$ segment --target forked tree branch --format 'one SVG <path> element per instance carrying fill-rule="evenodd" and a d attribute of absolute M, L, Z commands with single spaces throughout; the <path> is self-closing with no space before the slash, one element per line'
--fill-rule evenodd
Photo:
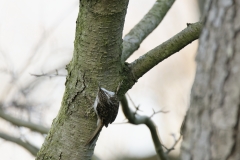
<path fill-rule="evenodd" d="M 13 124 L 17 126 L 20 126 L 28 128 L 31 130 L 38 132 L 42 134 L 47 134 L 49 130 L 49 128 L 47 128 L 41 125 L 37 124 L 31 122 L 16 118 L 7 114 L 5 114 L 1 109 L 0 111 L 0 117 Z"/>
<path fill-rule="evenodd" d="M 34 156 L 36 156 L 38 151 L 39 151 L 39 147 L 38 149 L 37 147 L 33 145 L 28 142 L 25 142 L 19 138 L 16 138 L 8 135 L 4 133 L 0 132 L 0 136 L 1 138 L 6 140 L 9 141 L 10 141 L 19 145 L 26 149 Z"/>
<path fill-rule="evenodd" d="M 165 42 L 148 52 L 130 64 L 129 66 L 131 69 L 133 75 L 136 80 L 138 79 L 155 66 L 160 62 L 177 52 L 195 40 L 199 38 L 201 32 L 202 26 L 203 26 L 201 22 L 199 22 L 192 24 L 188 24 L 187 28 L 186 28 L 182 31 Z"/>
<path fill-rule="evenodd" d="M 126 61 L 133 53 L 133 52 L 137 50 L 144 39 L 158 26 L 165 16 L 168 11 L 171 7 L 175 0 L 157 0 L 153 6 L 149 11 L 135 27 L 126 35 L 125 36 L 123 40 L 123 47 L 122 56 L 121 58 L 122 62 Z"/>
<path fill-rule="evenodd" d="M 122 107 L 124 115 L 125 115 L 129 122 L 130 123 L 137 125 L 141 124 L 145 124 L 149 129 L 151 133 L 151 134 L 154 144 L 156 151 L 161 160 L 168 160 L 168 156 L 165 153 L 162 146 L 158 133 L 156 127 L 154 123 L 149 116 L 144 116 L 137 114 L 129 108 L 129 107 L 126 96 L 123 96 L 123 98 L 121 100 Z"/>

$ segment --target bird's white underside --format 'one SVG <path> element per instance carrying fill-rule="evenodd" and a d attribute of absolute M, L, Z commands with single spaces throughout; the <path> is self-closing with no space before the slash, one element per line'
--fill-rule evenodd
<path fill-rule="evenodd" d="M 115 94 L 115 92 L 109 91 L 107 89 L 103 88 L 101 88 L 106 94 L 107 92 L 107 96 L 109 96 L 113 97 Z"/>

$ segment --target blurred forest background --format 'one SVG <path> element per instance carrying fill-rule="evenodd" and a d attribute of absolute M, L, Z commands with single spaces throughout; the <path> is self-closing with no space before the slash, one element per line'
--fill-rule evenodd
<path fill-rule="evenodd" d="M 12 124 L 5 118 L 13 117 L 22 120 L 37 124 L 46 128 L 50 127 L 53 119 L 57 115 L 61 102 L 64 90 L 65 77 L 67 73 L 65 67 L 72 58 L 76 19 L 78 12 L 78 5 L 79 1 L 75 0 L 62 1 L 64 0 L 41 1 L 39 0 L 34 1 L 26 0 L 22 1 L 4 0 L 0 0 L 0 114 L 0 159 L 5 160 L 33 160 L 34 156 L 28 151 L 18 144 L 5 140 L 4 135 L 10 136 L 25 143 L 39 148 L 43 142 L 45 135 L 38 132 L 32 131 L 28 128 Z M 156 114 L 152 117 L 158 128 L 159 134 L 164 145 L 170 148 L 174 141 L 174 136 L 178 139 L 181 124 L 189 104 L 189 97 L 195 72 L 195 63 L 194 59 L 197 48 L 197 43 L 196 41 L 161 63 L 141 78 L 133 88 L 128 93 L 136 106 L 140 106 L 139 114 L 147 115 L 151 116 L 154 111 L 164 110 L 169 112 Z M 98 141 L 95 151 L 96 156 L 102 159 L 141 159 L 155 156 L 155 151 L 149 130 L 143 125 L 135 126 L 127 123 L 122 111 L 120 110 L 116 121 L 106 129 L 104 128 Z M 200 17 L 197 0 L 177 0 L 160 25 L 141 45 L 139 49 L 128 61 L 130 62 L 171 37 L 186 27 L 186 23 L 193 23 L 198 21 Z M 129 32 L 134 25 L 139 22 L 152 6 L 156 0 L 131 0 L 128 8 L 123 35 Z M 180 143 L 171 154 L 177 157 L 179 154 L 179 149 Z"/>

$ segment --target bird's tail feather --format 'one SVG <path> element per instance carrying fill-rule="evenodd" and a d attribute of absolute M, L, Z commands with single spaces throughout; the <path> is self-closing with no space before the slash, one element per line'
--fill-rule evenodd
<path fill-rule="evenodd" d="M 88 140 L 85 144 L 85 146 L 90 145 L 91 146 L 94 141 L 95 141 L 99 134 L 102 129 L 103 125 L 102 121 L 100 121 L 97 127 L 94 132 L 90 137 Z"/>

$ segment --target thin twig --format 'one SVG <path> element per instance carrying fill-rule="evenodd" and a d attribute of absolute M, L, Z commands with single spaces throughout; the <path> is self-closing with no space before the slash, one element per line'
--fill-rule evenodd
<path fill-rule="evenodd" d="M 118 123 L 112 123 L 115 124 L 126 124 L 130 122 L 120 122 Z"/>
<path fill-rule="evenodd" d="M 167 149 L 166 154 L 169 154 L 173 149 L 174 151 L 175 147 L 181 139 L 182 137 L 182 136 L 181 134 L 177 140 L 174 134 L 172 134 L 172 135 L 174 139 L 174 143 L 172 147 L 168 149 L 165 147 Z"/>
<path fill-rule="evenodd" d="M 127 95 L 132 104 L 135 108 L 134 115 L 136 115 L 138 111 L 143 111 L 141 110 L 140 109 L 140 105 L 136 106 L 129 94 L 127 92 Z"/>
<path fill-rule="evenodd" d="M 46 73 L 38 74 L 34 74 L 30 73 L 30 75 L 37 77 L 50 77 L 48 78 L 57 77 L 65 77 L 68 75 L 59 74 L 57 69 L 56 68 L 55 73 L 51 74 L 52 73 Z"/>
<path fill-rule="evenodd" d="M 151 116 L 148 117 L 151 118 L 155 115 L 159 113 L 168 113 L 170 111 L 166 111 L 160 110 L 156 112 L 152 107 L 153 112 Z"/>

